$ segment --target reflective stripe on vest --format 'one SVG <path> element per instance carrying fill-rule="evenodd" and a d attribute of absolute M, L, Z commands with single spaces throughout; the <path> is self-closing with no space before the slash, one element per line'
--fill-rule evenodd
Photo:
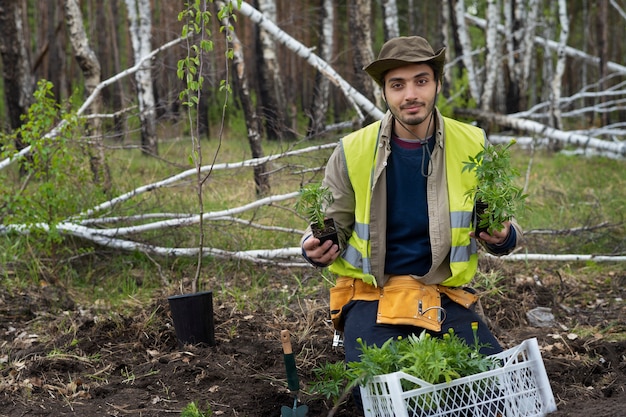
<path fill-rule="evenodd" d="M 473 201 L 467 199 L 465 193 L 476 184 L 475 174 L 468 172 L 462 172 L 463 162 L 469 160 L 469 156 L 478 153 L 484 145 L 485 136 L 483 130 L 445 117 L 444 124 L 446 145 L 445 156 L 451 227 L 451 239 L 450 266 L 452 275 L 441 284 L 448 286 L 461 286 L 471 281 L 476 271 L 478 258 L 476 241 L 469 238 L 473 205 Z M 372 180 L 378 146 L 379 132 L 381 122 L 378 121 L 346 136 L 340 142 L 346 163 L 348 174 L 355 193 L 355 226 L 346 248 L 340 257 L 329 267 L 330 271 L 338 275 L 363 279 L 366 282 L 375 283 L 371 268 L 370 218 L 371 196 L 373 187 Z M 362 175 L 369 170 L 371 175 Z"/>

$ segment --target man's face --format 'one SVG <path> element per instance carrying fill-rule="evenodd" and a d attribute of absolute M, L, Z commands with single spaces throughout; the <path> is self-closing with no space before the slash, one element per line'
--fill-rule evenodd
<path fill-rule="evenodd" d="M 438 82 L 436 82 L 432 68 L 427 64 L 411 64 L 388 71 L 384 78 L 384 90 L 387 103 L 394 116 L 409 128 L 417 133 L 420 124 L 428 119 L 435 105 L 435 98 L 438 86 Z"/>

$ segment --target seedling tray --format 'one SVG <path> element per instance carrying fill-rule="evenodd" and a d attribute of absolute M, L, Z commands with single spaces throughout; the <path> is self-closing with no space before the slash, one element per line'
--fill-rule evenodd
<path fill-rule="evenodd" d="M 364 409 L 365 417 L 466 417 L 520 417 L 543 416 L 556 410 L 556 405 L 539 348 L 537 340 L 533 338 L 524 341 L 517 346 L 492 356 L 499 359 L 500 367 L 489 371 L 454 380 L 449 383 L 431 384 L 416 377 L 402 372 L 398 372 L 377 376 L 365 385 L 360 387 Z"/>

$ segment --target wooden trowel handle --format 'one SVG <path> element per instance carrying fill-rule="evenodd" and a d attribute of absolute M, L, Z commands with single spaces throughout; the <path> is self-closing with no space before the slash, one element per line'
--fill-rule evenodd
<path fill-rule="evenodd" d="M 281 340 L 284 354 L 293 354 L 292 347 L 290 338 L 290 334 L 288 330 L 282 330 L 281 333 Z"/>

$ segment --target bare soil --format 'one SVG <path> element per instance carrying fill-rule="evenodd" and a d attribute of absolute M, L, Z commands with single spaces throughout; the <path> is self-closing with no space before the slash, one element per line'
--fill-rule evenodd
<path fill-rule="evenodd" d="M 222 292 L 214 292 L 215 347 L 178 346 L 165 291 L 148 304 L 140 303 L 130 313 L 120 314 L 97 305 L 80 305 L 77 300 L 83 298 L 58 284 L 47 284 L 21 291 L 0 287 L 0 416 L 73 416 L 90 417 L 113 416 L 178 416 L 187 404 L 194 401 L 204 408 L 208 405 L 215 416 L 279 416 L 281 407 L 293 405 L 294 393 L 288 391 L 280 340 L 280 329 L 290 329 L 302 388 L 298 394 L 301 401 L 309 406 L 308 416 L 327 416 L 333 406 L 331 402 L 307 389 L 314 379 L 313 369 L 325 362 L 342 361 L 344 352 L 331 346 L 333 332 L 328 322 L 327 292 L 320 283 L 318 293 L 292 297 L 293 303 L 287 308 L 243 307 Z M 600 275 L 584 270 L 545 265 L 532 270 L 518 265 L 482 265 L 487 269 L 508 269 L 501 291 L 484 294 L 482 304 L 485 314 L 502 343 L 507 348 L 533 336 L 538 339 L 558 409 L 552 416 L 623 416 L 626 398 L 626 308 L 623 301 L 626 290 L 626 274 L 620 269 Z M 293 274 L 303 274 L 301 270 L 283 271 L 265 271 L 271 276 L 267 291 L 298 291 Z M 538 306 L 551 308 L 557 321 L 549 327 L 531 327 L 525 313 Z M 352 400 L 348 400 L 337 409 L 335 416 L 357 416 Z M 314 272 L 304 272 L 302 280 L 315 279 Z"/>

